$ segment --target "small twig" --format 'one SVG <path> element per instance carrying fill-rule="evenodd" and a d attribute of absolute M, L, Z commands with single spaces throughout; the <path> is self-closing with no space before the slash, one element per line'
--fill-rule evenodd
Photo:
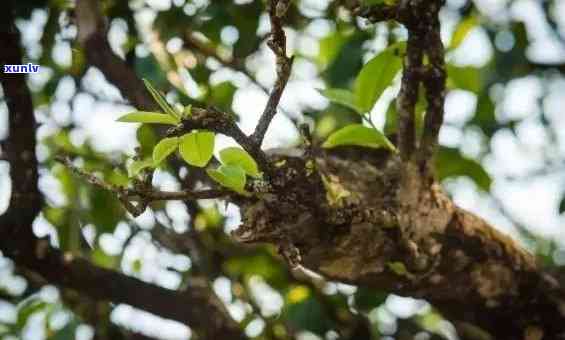
<path fill-rule="evenodd" d="M 233 193 L 227 190 L 215 189 L 207 189 L 209 190 L 193 191 L 184 190 L 182 191 L 165 191 L 155 190 L 149 191 L 143 192 L 145 191 L 128 190 L 127 193 L 129 197 L 139 197 L 143 199 L 148 199 L 152 201 L 175 200 L 191 200 L 206 199 L 219 198 L 227 196 Z"/>
<path fill-rule="evenodd" d="M 76 175 L 84 179 L 89 183 L 103 189 L 114 193 L 129 213 L 136 217 L 142 214 L 145 210 L 150 202 L 154 201 L 173 200 L 192 200 L 218 198 L 228 196 L 234 193 L 224 190 L 218 190 L 212 189 L 208 190 L 196 191 L 182 190 L 184 191 L 163 191 L 144 188 L 125 188 L 120 186 L 116 186 L 108 183 L 91 173 L 85 171 L 74 165 L 69 158 L 62 156 L 56 156 L 55 159 L 60 162 L 72 171 Z"/>
<path fill-rule="evenodd" d="M 282 25 L 282 18 L 285 14 L 290 4 L 290 0 L 271 0 L 269 8 L 269 16 L 271 24 L 271 38 L 267 43 L 276 56 L 276 65 L 277 79 L 269 97 L 267 104 L 251 138 L 260 148 L 267 130 L 277 112 L 277 108 L 289 78 L 291 71 L 293 61 L 293 57 L 287 57 L 286 50 L 286 37 Z"/>

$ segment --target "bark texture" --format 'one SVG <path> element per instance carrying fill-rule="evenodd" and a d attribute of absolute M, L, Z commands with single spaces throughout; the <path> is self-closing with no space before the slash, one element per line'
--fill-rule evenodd
<path fill-rule="evenodd" d="M 526 334 L 537 328 L 549 339 L 556 339 L 564 333 L 562 292 L 559 282 L 537 266 L 535 258 L 520 247 L 515 241 L 499 232 L 482 219 L 454 205 L 427 171 L 394 155 L 351 148 L 344 148 L 334 152 L 316 151 L 314 170 L 310 170 L 302 157 L 274 156 L 273 161 L 281 165 L 277 172 L 282 190 L 280 195 L 267 195 L 256 201 L 243 204 L 244 223 L 233 235 L 243 242 L 270 242 L 278 245 L 283 254 L 296 254 L 298 263 L 331 279 L 386 290 L 397 294 L 427 299 L 465 332 L 465 325 L 475 325 L 485 330 L 495 339 L 527 339 Z"/>

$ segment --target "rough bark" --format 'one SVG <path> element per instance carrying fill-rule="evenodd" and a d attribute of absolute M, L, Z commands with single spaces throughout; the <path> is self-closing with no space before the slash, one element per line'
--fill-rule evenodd
<path fill-rule="evenodd" d="M 352 148 L 334 152 L 316 151 L 316 171 L 308 171 L 304 159 L 275 156 L 274 160 L 280 165 L 277 178 L 284 189 L 280 195 L 264 197 L 256 201 L 243 204 L 244 223 L 235 233 L 235 237 L 244 242 L 271 242 L 285 249 L 296 247 L 300 256 L 302 265 L 331 279 L 380 289 L 402 295 L 424 298 L 428 300 L 464 331 L 466 325 L 475 325 L 486 331 L 495 339 L 522 339 L 533 329 L 540 330 L 547 338 L 555 339 L 564 333 L 562 292 L 558 282 L 539 268 L 534 258 L 510 238 L 498 232 L 482 219 L 455 206 L 423 168 L 402 160 L 398 156 L 379 152 L 370 153 Z M 322 194 L 327 191 L 338 199 L 328 198 Z"/>

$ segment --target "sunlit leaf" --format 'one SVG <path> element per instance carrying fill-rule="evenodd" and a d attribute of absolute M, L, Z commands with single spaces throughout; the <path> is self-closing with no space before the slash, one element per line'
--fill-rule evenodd
<path fill-rule="evenodd" d="M 182 136 L 180 142 L 179 151 L 182 157 L 188 164 L 199 167 L 204 167 L 208 163 L 212 156 L 214 147 L 214 133 L 207 131 L 195 131 Z"/>
<path fill-rule="evenodd" d="M 155 147 L 153 151 L 153 156 L 152 154 L 154 165 L 156 166 L 159 164 L 177 149 L 179 142 L 179 137 L 171 137 L 169 138 L 165 138 L 160 141 Z"/>
<path fill-rule="evenodd" d="M 164 124 L 177 125 L 179 121 L 175 117 L 165 114 L 154 112 L 137 111 L 135 112 L 131 112 L 121 117 L 116 121 L 123 122 L 145 123 L 150 124 Z"/>
<path fill-rule="evenodd" d="M 378 130 L 364 126 L 360 124 L 354 124 L 345 127 L 331 134 L 323 145 L 324 148 L 331 148 L 339 146 L 352 145 L 374 148 L 380 148 L 384 147 L 392 150 L 396 150 L 393 144 Z"/>
<path fill-rule="evenodd" d="M 468 34 L 473 28 L 477 26 L 479 22 L 477 16 L 473 15 L 461 21 L 457 26 L 451 40 L 449 47 L 450 49 L 454 49 L 460 46 L 463 41 L 464 41 Z"/>
<path fill-rule="evenodd" d="M 220 151 L 220 159 L 223 164 L 240 166 L 248 175 L 255 177 L 259 177 L 260 175 L 257 164 L 253 158 L 244 150 L 242 148 L 234 147 L 230 147 Z"/>
<path fill-rule="evenodd" d="M 357 77 L 354 85 L 355 103 L 357 107 L 363 111 L 370 111 L 375 103 L 385 90 L 392 82 L 402 66 L 402 58 L 406 45 L 405 43 L 398 43 L 389 47 L 380 53 L 363 66 L 362 70 Z"/>
<path fill-rule="evenodd" d="M 322 95 L 323 95 L 331 101 L 342 105 L 352 109 L 356 112 L 361 113 L 362 110 L 356 105 L 356 99 L 354 94 L 350 91 L 343 89 L 338 89 L 332 88 L 330 89 L 326 89 L 321 91 Z"/>
<path fill-rule="evenodd" d="M 183 113 L 183 117 L 186 118 L 191 116 L 192 114 L 192 105 L 188 105 L 184 108 Z"/>
<path fill-rule="evenodd" d="M 180 120 L 180 116 L 171 105 L 169 105 L 163 95 L 151 85 L 151 83 L 145 79 L 143 79 L 143 81 L 146 87 L 153 97 L 159 106 L 164 112 L 172 117 L 176 118 L 176 120 Z"/>
<path fill-rule="evenodd" d="M 207 174 L 214 180 L 223 186 L 228 188 L 234 191 L 242 194 L 246 194 L 245 190 L 244 190 L 246 182 L 246 177 L 244 169 L 242 167 L 234 165 L 222 165 L 217 169 L 207 169 Z"/>

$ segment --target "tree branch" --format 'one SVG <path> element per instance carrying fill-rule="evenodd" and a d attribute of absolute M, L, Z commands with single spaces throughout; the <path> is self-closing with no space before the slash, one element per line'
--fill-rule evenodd
<path fill-rule="evenodd" d="M 440 33 L 440 24 L 438 15 L 440 8 L 440 3 L 434 0 L 430 5 L 430 12 L 431 14 L 429 30 L 426 36 L 426 50 L 429 62 L 425 76 L 424 82 L 426 89 L 426 96 L 428 104 L 425 121 L 421 147 L 422 158 L 427 161 L 431 158 L 438 144 L 438 137 L 440 128 L 443 123 L 445 96 L 445 88 L 446 74 L 444 56 L 444 49 Z"/>
<path fill-rule="evenodd" d="M 134 216 L 138 216 L 143 213 L 148 204 L 153 201 L 174 200 L 192 200 L 218 198 L 229 196 L 232 192 L 225 190 L 217 190 L 215 189 L 196 191 L 185 190 L 181 191 L 162 191 L 151 188 L 146 188 L 145 185 L 132 188 L 126 188 L 109 184 L 95 175 L 87 172 L 74 165 L 70 159 L 62 156 L 57 156 L 55 159 L 63 164 L 75 174 L 91 184 L 113 193 L 118 197 L 123 204 L 125 209 Z M 132 205 L 131 200 L 139 201 L 138 205 Z"/>
<path fill-rule="evenodd" d="M 423 53 L 421 43 L 422 36 L 415 31 L 409 29 L 409 33 L 401 83 L 401 88 L 397 98 L 398 126 L 398 130 L 397 143 L 402 159 L 406 160 L 410 158 L 416 147 L 415 110 L 415 106 L 418 99 L 418 94 L 420 83 L 420 69 L 422 65 Z"/>
<path fill-rule="evenodd" d="M 276 56 L 276 65 L 277 79 L 269 97 L 267 104 L 251 137 L 260 148 L 267 130 L 272 120 L 276 114 L 279 103 L 289 78 L 291 71 L 293 61 L 293 57 L 287 57 L 286 50 L 286 37 L 282 25 L 282 20 L 290 4 L 290 0 L 271 0 L 269 7 L 269 15 L 271 26 L 271 38 L 267 43 Z"/>
<path fill-rule="evenodd" d="M 207 339 L 245 339 L 238 325 L 230 319 L 224 306 L 211 295 L 207 287 L 191 287 L 184 292 L 169 290 L 114 271 L 94 266 L 86 260 L 71 255 L 50 247 L 48 239 L 40 239 L 34 238 L 31 243 L 27 240 L 15 239 L 8 240 L 4 236 L 0 241 L 0 249 L 19 266 L 23 266 L 39 274 L 52 284 L 76 290 L 92 298 L 127 304 L 137 308 L 145 310 L 157 315 L 184 323 L 202 332 Z M 214 323 L 209 322 L 214 319 Z"/>
<path fill-rule="evenodd" d="M 106 38 L 107 30 L 107 25 L 104 18 L 101 13 L 100 2 L 96 0 L 77 0 L 75 13 L 78 30 L 78 41 L 83 47 L 85 51 L 87 59 L 90 64 L 99 68 L 109 81 L 117 87 L 125 98 L 138 108 L 147 111 L 157 110 L 157 106 L 141 80 L 136 75 L 134 71 L 121 59 L 114 54 Z"/>

